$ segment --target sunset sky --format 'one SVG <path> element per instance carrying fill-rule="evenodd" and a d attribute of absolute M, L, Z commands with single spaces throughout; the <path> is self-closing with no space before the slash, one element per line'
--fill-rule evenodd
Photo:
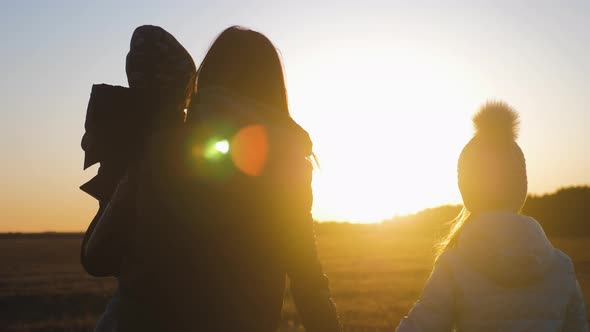
<path fill-rule="evenodd" d="M 125 58 L 134 27 L 144 24 L 160 25 L 177 37 L 199 63 L 216 35 L 229 25 L 241 25 L 265 33 L 280 51 L 284 63 L 291 113 L 311 134 L 322 168 L 314 174 L 314 216 L 320 220 L 377 221 L 441 204 L 461 202 L 456 182 L 456 161 L 461 150 L 472 134 L 471 116 L 484 101 L 493 98 L 505 100 L 521 113 L 520 144 L 527 159 L 530 193 L 546 193 L 567 185 L 590 184 L 590 2 L 586 1 L 255 1 L 135 1 L 122 4 L 118 1 L 15 1 L 0 10 L 0 134 L 0 231 L 83 231 L 96 211 L 97 203 L 77 188 L 96 173 L 96 167 L 82 172 L 83 153 L 80 144 L 89 92 L 93 83 L 127 85 L 124 68 Z"/>

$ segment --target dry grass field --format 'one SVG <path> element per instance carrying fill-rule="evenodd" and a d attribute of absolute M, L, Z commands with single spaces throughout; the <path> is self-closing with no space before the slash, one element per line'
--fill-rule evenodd
<path fill-rule="evenodd" d="M 340 312 L 346 331 L 391 331 L 417 298 L 430 271 L 433 259 L 435 235 L 427 236 L 402 231 L 390 225 L 352 225 L 320 224 L 317 229 L 319 250 L 326 272 L 330 278 L 334 299 Z M 78 263 L 78 249 L 81 239 L 79 235 L 40 237 L 0 238 L 0 331 L 90 331 L 116 284 L 113 279 L 98 279 L 87 276 Z M 565 239 L 553 239 L 554 244 L 572 257 L 586 298 L 586 302 L 590 304 L 590 238 Z M 285 299 L 283 330 L 299 330 L 296 315 L 287 291 Z"/>

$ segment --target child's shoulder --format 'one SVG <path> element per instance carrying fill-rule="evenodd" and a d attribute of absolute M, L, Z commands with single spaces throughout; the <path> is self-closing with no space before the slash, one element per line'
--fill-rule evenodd
<path fill-rule="evenodd" d="M 575 272 L 574 265 L 572 260 L 567 254 L 560 250 L 556 248 L 554 248 L 554 266 L 555 268 L 560 270 L 561 271 L 566 271 L 575 274 Z"/>
<path fill-rule="evenodd" d="M 438 256 L 436 260 L 435 265 L 451 265 L 459 258 L 459 254 L 457 248 L 447 248 Z"/>

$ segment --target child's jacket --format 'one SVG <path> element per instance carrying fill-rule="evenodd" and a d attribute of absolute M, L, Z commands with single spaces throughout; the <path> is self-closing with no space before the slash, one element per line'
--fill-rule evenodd
<path fill-rule="evenodd" d="M 421 298 L 397 328 L 397 332 L 418 331 L 450 331 L 454 328 L 461 332 L 484 331 L 566 331 L 571 332 L 588 331 L 588 324 L 581 292 L 570 257 L 552 246 L 539 223 L 533 218 L 509 212 L 496 211 L 480 214 L 464 225 L 456 248 L 449 249 L 439 258 L 425 288 Z"/>

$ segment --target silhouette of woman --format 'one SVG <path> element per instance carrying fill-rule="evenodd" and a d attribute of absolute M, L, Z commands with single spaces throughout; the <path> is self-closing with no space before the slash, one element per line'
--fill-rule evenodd
<path fill-rule="evenodd" d="M 309 134 L 290 118 L 281 62 L 276 49 L 265 36 L 257 32 L 231 26 L 221 33 L 212 45 L 198 71 L 196 95 L 192 98 L 182 140 L 172 139 L 146 155 L 139 173 L 138 216 L 141 226 L 136 228 L 134 241 L 121 272 L 121 330 L 164 331 L 275 331 L 279 325 L 287 275 L 290 281 L 290 290 L 303 324 L 308 331 L 340 331 L 340 324 L 316 250 L 311 209 L 312 145 Z"/>
<path fill-rule="evenodd" d="M 539 223 L 532 218 L 518 213 L 523 205 L 527 195 L 527 180 L 525 159 L 522 151 L 515 141 L 519 115 L 503 102 L 487 102 L 473 118 L 476 129 L 475 135 L 463 149 L 458 162 L 458 181 L 465 208 L 456 219 L 454 227 L 442 245 L 442 251 L 436 261 L 434 269 L 419 300 L 397 328 L 397 332 L 432 331 L 552 331 L 587 332 L 588 328 L 582 296 L 570 258 L 552 246 Z"/>
<path fill-rule="evenodd" d="M 101 142 L 93 124 L 87 124 L 87 131 L 82 142 L 88 160 L 100 161 L 101 165 L 97 176 L 80 188 L 99 200 L 99 210 L 87 230 L 81 248 L 81 262 L 86 271 L 93 276 L 101 277 L 110 276 L 119 277 L 126 252 L 133 236 L 133 230 L 136 226 L 137 218 L 135 206 L 137 186 L 136 175 L 137 163 L 148 140 L 149 135 L 165 130 L 179 131 L 184 123 L 184 111 L 194 90 L 196 75 L 196 67 L 190 55 L 174 37 L 162 28 L 154 26 L 140 26 L 133 33 L 127 58 L 126 68 L 129 85 L 129 89 L 118 87 L 100 86 L 106 93 L 117 92 L 103 97 L 126 96 L 128 100 L 99 101 L 100 105 L 112 105 L 119 111 L 128 111 L 115 104 L 119 103 L 136 109 L 125 114 L 121 114 L 118 119 L 128 116 L 138 116 L 127 124 L 133 126 L 122 134 L 120 146 L 131 141 L 130 149 L 119 149 L 126 152 L 123 156 L 118 150 L 108 154 L 118 158 L 92 158 L 96 155 L 104 156 L 96 151 Z M 118 322 L 120 295 L 116 292 L 96 326 L 95 331 L 115 331 Z M 111 112 L 113 110 L 99 109 L 95 112 Z M 109 128 L 97 128 L 108 132 Z M 110 146 L 111 151 L 118 148 Z"/>

